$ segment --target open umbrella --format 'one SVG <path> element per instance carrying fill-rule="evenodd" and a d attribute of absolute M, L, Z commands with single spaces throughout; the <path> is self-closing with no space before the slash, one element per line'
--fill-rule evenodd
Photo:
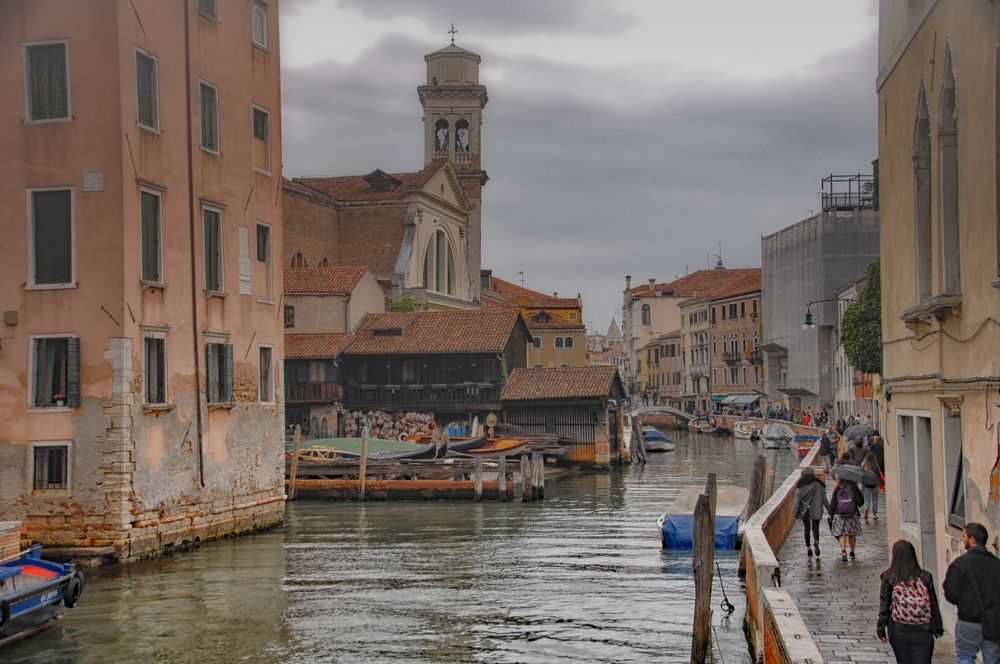
<path fill-rule="evenodd" d="M 855 425 L 846 429 L 843 435 L 848 439 L 863 438 L 873 435 L 876 431 L 871 427 L 867 425 Z"/>
<path fill-rule="evenodd" d="M 878 487 L 881 483 L 881 479 L 878 474 L 855 465 L 847 464 L 842 464 L 833 468 L 833 473 L 845 480 L 861 484 L 867 487 L 874 488 Z"/>

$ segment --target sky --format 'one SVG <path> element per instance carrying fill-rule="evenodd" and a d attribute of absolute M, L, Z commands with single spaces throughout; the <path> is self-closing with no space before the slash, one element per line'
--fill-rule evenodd
<path fill-rule="evenodd" d="M 415 88 L 426 80 L 424 55 L 446 46 L 454 23 L 456 44 L 482 56 L 480 78 L 489 93 L 482 132 L 482 160 L 490 179 L 483 192 L 483 267 L 502 277 L 540 291 L 583 296 L 585 321 L 591 329 L 605 332 L 613 315 L 620 321 L 625 274 L 638 283 L 653 277 L 662 282 L 713 264 L 719 252 L 726 267 L 760 266 L 760 237 L 812 215 L 819 206 L 820 179 L 831 173 L 869 173 L 877 155 L 875 94 L 877 11 L 875 0 L 617 0 L 283 0 L 281 7 L 284 176 L 420 171 L 423 166 L 422 112 Z"/>

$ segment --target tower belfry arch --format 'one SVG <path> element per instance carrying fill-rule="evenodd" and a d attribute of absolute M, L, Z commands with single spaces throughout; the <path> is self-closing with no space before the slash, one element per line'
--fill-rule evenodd
<path fill-rule="evenodd" d="M 480 56 L 455 44 L 454 39 L 457 32 L 453 24 L 448 32 L 451 36 L 451 44 L 425 56 L 426 68 L 426 82 L 417 88 L 422 107 L 425 138 L 425 165 L 436 159 L 447 158 L 453 162 L 457 175 L 470 203 L 469 224 L 466 235 L 471 293 L 475 300 L 480 298 L 481 240 L 481 215 L 482 189 L 489 178 L 482 166 L 482 131 L 483 110 L 488 100 L 486 87 L 479 83 Z"/>

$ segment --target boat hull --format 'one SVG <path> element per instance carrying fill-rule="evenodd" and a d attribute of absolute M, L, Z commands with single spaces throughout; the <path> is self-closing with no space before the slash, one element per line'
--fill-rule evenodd
<path fill-rule="evenodd" d="M 40 547 L 36 545 L 18 557 L 0 564 L 0 648 L 34 635 L 52 626 L 62 615 L 64 606 L 72 607 L 79 598 L 83 587 L 82 574 L 76 571 L 73 565 L 57 563 L 41 559 Z"/>

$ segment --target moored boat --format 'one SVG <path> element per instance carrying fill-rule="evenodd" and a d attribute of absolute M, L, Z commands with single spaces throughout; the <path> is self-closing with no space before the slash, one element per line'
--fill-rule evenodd
<path fill-rule="evenodd" d="M 439 444 L 421 444 L 396 440 L 380 439 L 369 439 L 367 457 L 371 459 L 387 460 L 392 459 L 422 459 L 443 457 L 447 450 L 443 441 Z M 335 456 L 345 460 L 360 459 L 362 438 L 330 438 L 314 441 L 310 450 L 317 451 L 325 448 L 335 450 Z"/>
<path fill-rule="evenodd" d="M 819 438 L 818 436 L 801 434 L 795 436 L 793 440 L 790 444 L 791 449 L 799 456 L 805 456 L 812 448 L 815 443 Z"/>
<path fill-rule="evenodd" d="M 646 452 L 668 452 L 675 450 L 675 444 L 667 434 L 651 426 L 644 426 L 642 430 L 644 448 Z"/>
<path fill-rule="evenodd" d="M 83 588 L 83 576 L 73 565 L 53 562 L 41 558 L 41 547 L 37 545 L 5 561 L 0 561 L 0 648 L 34 635 L 54 625 L 62 616 L 64 607 L 72 608 L 80 598 Z"/>
<path fill-rule="evenodd" d="M 486 444 L 478 448 L 467 450 L 461 454 L 469 456 L 480 458 L 490 458 L 515 455 L 522 451 L 527 445 L 529 441 L 518 438 L 498 438 L 489 440 Z"/>
<path fill-rule="evenodd" d="M 794 439 L 796 434 L 788 425 L 781 423 L 772 423 L 764 426 L 762 434 L 763 447 L 770 449 L 779 449 L 788 446 Z"/>
<path fill-rule="evenodd" d="M 704 490 L 703 486 L 694 485 L 683 488 L 673 503 L 657 520 L 657 526 L 661 535 L 661 543 L 664 548 L 683 549 L 691 549 L 693 544 L 694 511 L 698 498 Z M 725 549 L 733 549 L 738 546 L 741 527 L 750 491 L 742 487 L 727 485 L 718 485 L 716 497 L 716 517 L 714 539 L 716 548 Z"/>
<path fill-rule="evenodd" d="M 737 421 L 733 428 L 733 435 L 737 438 L 743 439 L 758 440 L 760 437 L 760 431 L 757 423 L 750 420 Z"/>

